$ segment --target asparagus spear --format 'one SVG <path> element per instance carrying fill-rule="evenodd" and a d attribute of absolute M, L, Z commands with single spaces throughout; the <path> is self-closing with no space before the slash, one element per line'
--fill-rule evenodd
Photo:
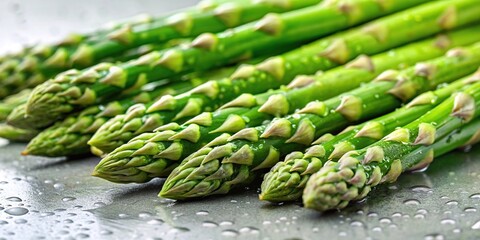
<path fill-rule="evenodd" d="M 170 84 L 164 87 L 160 86 L 158 89 L 148 93 L 144 92 L 126 99 L 111 102 L 105 105 L 93 106 L 88 108 L 77 114 L 68 117 L 64 120 L 46 129 L 31 141 L 22 154 L 27 155 L 36 155 L 53 157 L 75 155 L 89 153 L 89 147 L 87 142 L 96 131 L 109 119 L 125 112 L 130 107 L 135 110 L 141 103 L 151 102 L 154 99 L 167 94 L 176 94 L 185 92 L 202 83 L 211 77 L 215 78 L 219 77 L 223 77 L 232 73 L 235 68 L 231 67 L 217 70 L 205 73 L 192 74 L 186 77 L 188 80 Z"/>
<path fill-rule="evenodd" d="M 336 131 L 346 126 L 350 123 L 369 119 L 373 117 L 387 113 L 419 94 L 440 84 L 452 81 L 473 72 L 480 63 L 480 42 L 462 50 L 458 49 L 450 50 L 445 56 L 418 64 L 414 67 L 398 72 L 388 70 L 378 76 L 374 82 L 369 83 L 349 92 L 322 102 L 317 101 L 309 103 L 306 107 L 291 115 L 273 120 L 271 123 L 253 128 L 245 128 L 228 138 L 218 142 L 214 148 L 204 148 L 193 154 L 174 169 L 167 179 L 160 193 L 162 197 L 181 199 L 227 193 L 231 188 L 248 180 L 253 177 L 255 171 L 271 167 L 278 162 L 281 156 L 294 151 L 302 151 L 318 137 L 328 132 Z M 184 138 L 195 134 L 194 132 Z"/>
<path fill-rule="evenodd" d="M 433 161 L 436 149 L 445 154 L 445 151 L 441 149 L 452 140 L 447 136 L 473 120 L 480 114 L 480 85 L 479 78 L 475 78 L 476 83 L 451 97 L 434 109 L 406 126 L 399 128 L 382 139 L 366 148 L 345 154 L 338 162 L 327 162 L 321 170 L 312 176 L 306 185 L 303 195 L 303 200 L 306 207 L 322 211 L 337 208 L 345 208 L 350 201 L 364 198 L 370 192 L 371 188 L 381 183 L 394 182 L 403 171 L 424 169 Z M 432 146 L 438 138 L 442 143 L 440 148 Z M 423 158 L 412 156 L 411 152 L 415 152 Z M 477 122 L 475 130 L 478 131 L 479 127 Z M 445 142 L 439 139 L 447 137 Z"/>
<path fill-rule="evenodd" d="M 28 142 L 39 133 L 35 130 L 24 129 L 16 128 L 6 124 L 0 124 L 0 138 L 4 138 L 10 141 L 17 142 Z"/>
<path fill-rule="evenodd" d="M 354 58 L 362 53 L 375 54 L 416 39 L 424 37 L 440 31 L 445 25 L 439 23 L 452 14 L 446 14 L 452 10 L 446 5 L 436 5 L 444 2 L 437 2 L 430 5 L 423 6 L 375 21 L 362 27 L 326 38 L 280 56 L 266 61 L 254 67 L 248 66 L 240 69 L 228 79 L 207 82 L 187 94 L 173 97 L 167 96 L 150 106 L 145 106 L 145 111 L 138 111 L 117 117 L 108 122 L 94 135 L 89 144 L 105 152 L 109 152 L 143 132 L 125 130 L 124 126 L 130 124 L 136 124 L 136 128 L 152 130 L 171 121 L 181 121 L 193 117 L 202 112 L 214 110 L 236 97 L 241 93 L 260 93 L 290 82 L 295 76 L 303 74 L 312 74 L 319 70 L 328 70 L 338 65 L 335 59 L 341 56 L 343 62 Z M 376 38 L 376 34 L 372 34 L 372 29 L 396 29 L 391 32 L 382 31 L 382 39 Z M 249 94 L 240 98 L 241 102 L 249 103 L 254 102 Z M 466 19 L 456 22 L 459 26 L 475 18 Z M 147 119 L 149 128 L 145 128 Z M 421 19 L 412 16 L 423 16 Z"/>
<path fill-rule="evenodd" d="M 20 77 L 20 75 L 16 75 L 12 72 L 8 72 L 2 71 L 2 67 L 0 65 L 0 72 L 4 72 L 6 75 L 10 75 L 10 77 L 0 81 L 0 98 L 14 94 L 24 89 L 33 88 L 42 83 L 47 79 L 44 77 L 34 77 L 30 78 L 24 77 Z M 185 40 L 173 40 L 163 44 L 152 44 L 144 45 L 140 47 L 133 49 L 127 51 L 121 54 L 112 56 L 106 59 L 103 59 L 104 62 L 119 62 L 126 61 L 137 58 L 141 56 L 150 52 L 163 49 L 169 47 L 176 46 L 182 44 Z"/>
<path fill-rule="evenodd" d="M 138 59 L 119 65 L 110 65 L 106 64 L 98 65 L 83 71 L 61 76 L 45 83 L 35 88 L 28 102 L 27 113 L 39 121 L 49 121 L 57 119 L 71 112 L 99 102 L 125 89 L 151 81 L 197 70 L 213 68 L 251 55 L 255 56 L 270 51 L 272 45 L 281 46 L 312 39 L 359 23 L 364 21 L 400 10 L 420 3 L 427 0 L 401 1 L 397 0 L 369 1 L 350 1 L 345 2 L 321 5 L 290 12 L 281 15 L 271 14 L 259 21 L 217 34 L 204 34 L 195 39 L 189 47 L 179 47 L 159 52 L 153 52 Z M 455 1 L 450 9 L 467 7 L 466 12 L 473 8 L 479 8 L 465 0 L 463 2 Z M 434 11 L 445 10 L 447 4 L 433 4 Z M 462 21 L 453 21 L 448 27 L 455 25 Z M 141 72 L 147 77 L 138 79 Z M 340 62 L 349 56 L 341 56 Z M 280 78 L 282 74 L 277 72 L 276 76 Z"/>
<path fill-rule="evenodd" d="M 13 109 L 22 104 L 26 103 L 31 92 L 31 90 L 30 89 L 26 89 L 18 93 L 7 98 L 0 102 L 0 121 L 2 121 L 6 120 L 7 116 L 11 113 Z"/>
<path fill-rule="evenodd" d="M 349 151 L 360 149 L 369 145 L 393 131 L 396 127 L 405 125 L 420 117 L 427 112 L 432 109 L 464 86 L 470 84 L 472 76 L 457 81 L 437 90 L 424 93 L 416 98 L 404 107 L 396 111 L 347 130 L 325 142 L 325 137 L 320 139 L 320 143 L 312 146 L 303 153 L 299 152 L 290 153 L 283 162 L 278 162 L 265 176 L 262 185 L 262 191 L 259 199 L 275 202 L 296 200 L 300 199 L 304 188 L 310 176 L 320 170 L 324 163 L 329 160 L 335 161 Z M 480 76 L 480 70 L 478 70 L 476 75 L 472 77 Z"/>
<path fill-rule="evenodd" d="M 238 0 L 233 2 L 221 1 L 213 1 L 168 16 L 155 19 L 149 17 L 143 18 L 143 23 L 126 23 L 105 34 L 97 34 L 95 38 L 85 39 L 77 35 L 66 40 L 71 44 L 54 47 L 46 46 L 40 49 L 40 54 L 26 56 L 17 64 L 12 76 L 8 77 L 8 81 L 14 83 L 26 79 L 30 82 L 37 82 L 69 68 L 84 68 L 99 62 L 106 58 L 132 48 L 145 44 L 163 42 L 173 39 L 189 37 L 195 37 L 204 32 L 218 32 L 256 20 L 271 12 L 285 12 L 317 4 L 320 0 L 256 1 L 246 0 Z"/>
<path fill-rule="evenodd" d="M 308 84 L 302 84 L 297 88 L 281 89 L 257 95 L 250 95 L 254 99 L 246 105 L 235 104 L 235 102 L 242 102 L 241 98 L 212 113 L 204 113 L 182 125 L 172 125 L 168 129 L 140 135 L 132 140 L 127 144 L 115 150 L 104 158 L 95 168 L 94 175 L 115 182 L 145 182 L 154 177 L 166 177 L 175 166 L 183 159 L 209 142 L 225 133 L 237 131 L 241 128 L 259 125 L 266 121 L 272 120 L 274 116 L 284 115 L 304 106 L 309 101 L 327 99 L 354 88 L 363 82 L 367 82 L 383 71 L 395 67 L 406 67 L 420 61 L 440 56 L 451 47 L 472 43 L 479 40 L 476 34 L 480 29 L 479 25 L 471 28 L 453 32 L 412 44 L 374 56 L 369 59 L 363 56 L 347 65 L 336 68 L 316 76 L 301 76 L 297 82 L 305 81 L 301 79 L 309 79 Z M 185 132 L 191 131 L 192 128 L 198 128 L 200 133 L 196 138 L 196 142 L 192 142 L 186 139 L 167 138 Z"/>

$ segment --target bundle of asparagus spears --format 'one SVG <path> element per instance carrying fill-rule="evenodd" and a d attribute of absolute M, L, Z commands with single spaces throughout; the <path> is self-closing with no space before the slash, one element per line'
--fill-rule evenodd
<path fill-rule="evenodd" d="M 117 183 L 144 183 L 156 178 L 167 178 L 159 195 L 163 197 L 182 200 L 227 193 L 232 189 L 249 184 L 256 178 L 263 178 L 259 199 L 272 202 L 303 200 L 304 206 L 322 211 L 347 207 L 349 202 L 364 199 L 376 185 L 394 182 L 402 172 L 424 170 L 437 157 L 462 147 L 474 145 L 480 138 L 480 11 L 477 0 L 448 0 L 442 1 L 404 0 L 211 0 L 194 7 L 163 16 L 129 20 L 90 34 L 74 34 L 57 44 L 28 47 L 19 53 L 3 56 L 0 61 L 0 121 L 0 136 L 15 141 L 30 141 L 22 154 L 53 157 L 94 154 L 102 158 L 92 175 Z"/>

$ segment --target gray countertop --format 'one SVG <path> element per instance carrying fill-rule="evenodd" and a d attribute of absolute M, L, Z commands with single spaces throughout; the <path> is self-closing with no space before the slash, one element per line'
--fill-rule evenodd
<path fill-rule="evenodd" d="M 0 239 L 188 239 L 476 239 L 480 238 L 480 148 L 467 153 L 456 152 L 438 159 L 426 172 L 403 175 L 394 185 L 382 186 L 373 191 L 369 198 L 342 211 L 323 214 L 304 209 L 298 204 L 284 204 L 274 205 L 259 201 L 257 197 L 258 184 L 248 189 L 240 189 L 227 196 L 219 196 L 191 202 L 176 202 L 156 197 L 163 182 L 158 180 L 142 185 L 135 184 L 119 185 L 89 176 L 99 158 L 72 159 L 56 158 L 23 157 L 18 155 L 25 146 L 21 144 L 8 144 L 0 139 Z M 54 40 L 68 32 L 90 30 L 108 21 L 133 15 L 142 12 L 158 13 L 190 4 L 196 1 L 112 0 L 84 0 L 80 2 L 53 0 L 47 1 L 35 0 L 21 1 L 2 0 L 0 4 L 0 52 L 13 50 L 25 43 Z"/>

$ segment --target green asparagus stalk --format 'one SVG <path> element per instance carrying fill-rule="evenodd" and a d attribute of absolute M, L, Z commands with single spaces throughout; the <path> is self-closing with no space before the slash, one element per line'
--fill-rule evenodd
<path fill-rule="evenodd" d="M 134 94 L 129 98 L 111 102 L 104 105 L 92 106 L 84 110 L 78 114 L 71 115 L 64 120 L 44 130 L 30 142 L 22 154 L 25 155 L 35 155 L 53 157 L 85 154 L 89 152 L 89 147 L 87 142 L 96 131 L 109 119 L 119 114 L 125 113 L 130 106 L 133 110 L 138 107 L 138 104 L 150 102 L 154 99 L 167 94 L 177 94 L 187 91 L 211 78 L 220 78 L 229 75 L 234 71 L 235 67 L 230 67 L 204 73 L 189 74 L 184 81 L 170 84 L 163 86 L 157 86 L 157 89 L 149 92 L 143 92 L 136 95 Z"/>
<path fill-rule="evenodd" d="M 253 128 L 245 128 L 228 138 L 218 142 L 211 147 L 202 149 L 193 154 L 181 163 L 168 177 L 160 193 L 162 197 L 181 199 L 226 193 L 232 188 L 252 178 L 257 170 L 269 168 L 278 162 L 280 157 L 294 151 L 302 151 L 317 138 L 325 133 L 337 131 L 353 122 L 363 121 L 389 112 L 419 94 L 435 87 L 440 84 L 449 82 L 471 73 L 480 65 L 480 42 L 462 50 L 458 49 L 450 50 L 445 56 L 421 63 L 400 72 L 389 70 L 379 75 L 374 81 L 349 92 L 322 102 L 316 101 L 310 103 L 304 108 L 291 115 L 281 118 L 274 119 L 271 123 Z"/>
<path fill-rule="evenodd" d="M 377 142 L 363 149 L 347 153 L 337 162 L 327 162 L 321 170 L 313 175 L 307 183 L 303 195 L 305 207 L 323 211 L 338 208 L 344 208 L 352 201 L 361 199 L 368 195 L 371 189 L 380 183 L 394 182 L 403 171 L 425 169 L 434 159 L 436 149 L 445 154 L 446 151 L 441 149 L 452 140 L 447 136 L 479 116 L 480 110 L 480 82 L 476 77 L 477 82 L 465 90 L 458 93 L 446 100 L 436 108 L 409 124 L 396 130 Z M 440 148 L 432 146 L 438 138 L 443 146 Z M 422 158 L 411 156 L 411 152 L 421 153 Z M 474 132 L 479 130 L 478 122 Z M 445 142 L 439 139 L 447 137 Z"/>
<path fill-rule="evenodd" d="M 32 78 L 20 77 L 12 72 L 8 72 L 2 71 L 2 67 L 0 65 L 0 71 L 11 76 L 3 80 L 0 80 L 0 98 L 14 94 L 24 89 L 33 88 L 42 83 L 47 79 L 43 77 L 40 78 L 38 77 Z M 119 55 L 111 56 L 108 58 L 103 60 L 103 62 L 121 62 L 126 61 L 137 58 L 141 56 L 150 52 L 159 50 L 174 46 L 178 46 L 184 42 L 183 40 L 173 40 L 163 44 L 152 44 L 144 45 L 140 47 L 133 49 L 127 51 Z"/>
<path fill-rule="evenodd" d="M 396 127 L 405 125 L 413 121 L 432 109 L 463 87 L 467 86 L 471 83 L 471 79 L 480 76 L 480 69 L 477 74 L 457 81 L 437 90 L 424 93 L 416 98 L 404 107 L 397 110 L 396 111 L 347 130 L 327 141 L 324 137 L 320 139 L 320 143 L 316 143 L 304 152 L 295 152 L 288 154 L 284 161 L 279 162 L 265 175 L 261 189 L 260 199 L 275 202 L 299 200 L 303 191 L 304 187 L 311 175 L 319 171 L 325 162 L 329 161 L 336 161 L 347 152 L 363 148 L 377 141 L 393 131 Z"/>
<path fill-rule="evenodd" d="M 73 36 L 67 40 L 67 44 L 61 46 L 51 47 L 46 46 L 37 50 L 40 54 L 26 56 L 18 63 L 13 71 L 6 80 L 10 85 L 26 81 L 36 83 L 43 81 L 49 77 L 71 68 L 85 68 L 101 61 L 106 58 L 132 48 L 151 43 L 158 43 L 180 38 L 195 37 L 205 32 L 218 32 L 256 20 L 269 13 L 281 13 L 317 4 L 321 0 L 256 1 L 246 0 L 238 0 L 233 2 L 221 1 L 214 1 L 173 14 L 169 16 L 156 19 L 149 17 L 144 17 L 142 22 L 137 21 L 136 24 L 126 23 L 105 34 L 97 34 L 95 38 L 85 39 L 78 35 Z"/>
<path fill-rule="evenodd" d="M 357 87 L 362 83 L 369 81 L 383 71 L 389 68 L 406 67 L 417 62 L 440 56 L 446 52 L 448 48 L 471 43 L 480 40 L 480 36 L 473 34 L 480 30 L 480 26 L 474 26 L 415 43 L 368 58 L 363 56 L 344 66 L 336 68 L 316 76 L 302 76 L 293 82 L 289 87 L 257 95 L 249 95 L 254 100 L 245 105 L 234 104 L 242 101 L 243 96 L 213 113 L 203 113 L 182 125 L 170 125 L 167 130 L 159 130 L 152 133 L 146 133 L 134 138 L 128 143 L 118 148 L 104 158 L 95 168 L 94 175 L 115 182 L 145 182 L 150 180 L 154 177 L 166 177 L 174 167 L 178 165 L 179 161 L 218 137 L 223 138 L 227 135 L 222 134 L 235 132 L 243 128 L 256 126 L 271 120 L 276 116 L 282 116 L 304 106 L 307 102 L 317 100 L 324 100 Z M 197 127 L 199 134 L 193 143 L 187 139 L 176 139 L 174 135 L 179 136 Z M 304 82 L 294 88 L 296 82 Z M 309 79 L 306 84 L 304 79 Z"/>
<path fill-rule="evenodd" d="M 0 121 L 2 121 L 6 120 L 7 116 L 13 111 L 13 109 L 22 104 L 26 103 L 31 92 L 31 90 L 30 89 L 26 89 L 14 95 L 12 95 L 0 102 Z"/>
<path fill-rule="evenodd" d="M 24 129 L 16 128 L 6 124 L 0 124 L 0 138 L 3 138 L 13 142 L 27 142 L 29 141 L 39 133 L 35 130 Z"/>
<path fill-rule="evenodd" d="M 78 114 L 74 114 L 46 129 L 41 132 L 28 144 L 22 155 L 32 155 L 54 157 L 84 154 L 88 153 L 90 149 L 87 143 L 93 134 L 104 123 L 109 119 L 117 115 L 125 112 L 128 108 L 140 103 L 145 103 L 150 102 L 166 93 L 183 91 L 191 89 L 192 84 L 188 82 L 179 82 L 170 87 L 162 88 L 158 90 L 150 92 L 143 92 L 131 98 L 111 102 L 105 105 L 92 106 L 84 110 Z"/>
<path fill-rule="evenodd" d="M 92 138 L 89 144 L 105 152 L 110 152 L 117 147 L 143 132 L 126 130 L 125 125 L 136 124 L 136 128 L 152 130 L 171 121 L 183 121 L 206 111 L 212 111 L 236 97 L 241 93 L 260 93 L 290 82 L 295 76 L 305 74 L 312 74 L 320 70 L 327 70 L 339 65 L 337 59 L 342 58 L 341 64 L 352 59 L 363 53 L 370 54 L 375 54 L 423 37 L 439 32 L 445 26 L 439 22 L 452 15 L 447 13 L 452 11 L 449 4 L 443 6 L 443 2 L 435 2 L 433 6 L 429 4 L 378 20 L 359 28 L 329 37 L 256 65 L 255 67 L 249 66 L 240 69 L 228 79 L 207 82 L 188 93 L 178 96 L 167 96 L 152 105 L 145 106 L 144 110 L 117 117 L 106 123 Z M 239 98 L 242 106 L 254 102 L 248 94 Z M 382 39 L 378 38 L 372 29 L 395 29 L 395 31 L 388 32 L 382 30 Z M 471 20 L 466 19 L 456 22 L 458 26 Z M 149 128 L 145 128 L 147 119 Z M 413 16 L 424 16 L 419 18 Z M 465 14 L 461 16 L 469 16 Z"/>
<path fill-rule="evenodd" d="M 420 3 L 427 0 L 401 1 L 397 0 L 367 1 L 353 1 L 345 0 L 340 3 L 324 4 L 281 14 L 271 14 L 259 21 L 217 34 L 204 34 L 199 36 L 187 47 L 178 47 L 163 51 L 150 53 L 138 59 L 119 65 L 101 64 L 83 71 L 61 76 L 45 83 L 35 88 L 28 102 L 27 113 L 39 121 L 51 121 L 59 118 L 71 112 L 99 102 L 123 90 L 136 85 L 141 85 L 145 82 L 166 78 L 182 73 L 217 67 L 233 61 L 260 54 L 270 51 L 272 45 L 281 46 L 313 39 L 389 13 L 395 12 Z M 447 9 L 448 4 L 451 12 L 465 8 L 469 13 L 472 8 L 480 8 L 466 0 L 445 4 L 437 3 L 430 6 L 437 11 Z M 345 62 L 350 57 L 344 54 L 337 60 Z M 447 27 L 451 27 L 463 21 L 451 21 Z M 281 79 L 284 72 L 275 72 L 277 77 Z M 274 63 L 280 63 L 278 58 Z"/>

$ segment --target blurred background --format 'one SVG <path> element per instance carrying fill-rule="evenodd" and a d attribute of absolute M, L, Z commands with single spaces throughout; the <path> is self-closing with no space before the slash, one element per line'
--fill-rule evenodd
<path fill-rule="evenodd" d="M 19 50 L 23 45 L 41 42 L 49 42 L 57 40 L 71 32 L 89 32 L 111 21 L 131 17 L 141 13 L 147 13 L 156 15 L 195 4 L 200 0 L 178 0 L 174 1 L 168 0 L 91 0 L 74 1 L 54 0 L 0 0 L 0 54 Z"/>

